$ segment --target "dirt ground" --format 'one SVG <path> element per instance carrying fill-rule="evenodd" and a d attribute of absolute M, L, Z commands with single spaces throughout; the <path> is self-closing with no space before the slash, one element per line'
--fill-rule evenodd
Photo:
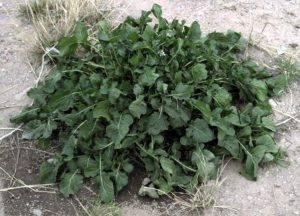
<path fill-rule="evenodd" d="M 201 25 L 203 34 L 213 31 L 224 31 L 231 29 L 242 32 L 245 37 L 250 38 L 275 56 L 287 52 L 300 61 L 300 0 L 271 0 L 267 1 L 247 0 L 162 0 L 151 1 L 116 0 L 116 7 L 124 14 L 138 16 L 143 8 L 149 10 L 154 2 L 162 5 L 165 16 L 170 19 L 176 18 L 187 20 L 189 24 L 196 19 Z M 291 165 L 287 168 L 272 166 L 261 169 L 258 181 L 252 183 L 239 175 L 240 165 L 234 161 L 230 162 L 223 173 L 221 178 L 226 179 L 216 195 L 216 207 L 203 212 L 205 216 L 287 216 L 300 215 L 300 120 L 291 120 L 281 125 L 277 134 L 277 141 L 280 146 L 287 148 Z M 49 153 L 42 152 L 32 143 L 21 141 L 18 133 L 12 137 L 0 143 L 0 167 L 1 171 L 0 198 L 0 215 L 14 216 L 47 215 L 82 215 L 80 205 L 76 199 L 65 199 L 53 189 L 41 188 L 23 189 L 4 191 L 8 187 L 37 184 L 38 164 L 45 158 L 49 157 Z M 36 77 L 28 62 L 28 53 L 33 43 L 33 28 L 27 21 L 19 17 L 17 11 L 17 0 L 0 0 L 0 137 L 10 132 L 9 118 L 18 112 L 25 105 L 29 103 L 26 94 L 27 89 L 34 84 Z M 137 187 L 144 176 L 135 175 L 131 177 L 133 184 L 128 186 L 117 199 L 121 205 L 121 216 L 132 216 L 191 215 L 190 213 L 176 210 L 167 211 L 170 201 L 154 201 L 137 197 Z M 277 123 L 300 114 L 300 81 L 292 84 L 282 96 L 271 101 L 275 110 L 274 117 Z M 82 190 L 79 197 L 92 197 L 88 187 Z M 259 59 L 265 59 L 265 55 L 257 53 L 253 56 Z M 115 21 L 121 20 L 123 16 L 116 14 Z"/>

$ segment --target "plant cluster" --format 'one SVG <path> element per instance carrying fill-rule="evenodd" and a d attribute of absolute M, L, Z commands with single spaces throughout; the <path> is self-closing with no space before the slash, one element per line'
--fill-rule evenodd
<path fill-rule="evenodd" d="M 247 46 L 247 41 L 238 33 L 229 30 L 226 34 L 214 32 L 202 37 L 199 23 L 193 22 L 190 27 L 177 20 L 170 22 L 163 18 L 160 6 L 155 4 L 151 11 L 144 11 L 139 18 L 129 17 L 116 28 L 110 29 L 104 21 L 100 21 L 98 25 L 99 30 L 96 40 L 89 37 L 87 28 L 81 21 L 76 24 L 73 35 L 59 40 L 57 46 L 59 54 L 52 56 L 55 60 L 56 65 L 46 78 L 28 92 L 28 96 L 34 100 L 34 105 L 24 109 L 22 113 L 12 119 L 13 123 L 25 123 L 23 138 L 28 139 L 38 139 L 40 145 L 44 147 L 50 146 L 51 140 L 57 140 L 62 150 L 52 158 L 42 163 L 40 170 L 40 180 L 44 183 L 60 182 L 60 191 L 66 196 L 76 193 L 86 179 L 91 179 L 99 185 L 99 194 L 102 201 L 107 202 L 113 200 L 116 194 L 128 184 L 128 176 L 138 163 L 142 164 L 150 180 L 141 193 L 155 197 L 179 188 L 189 191 L 194 190 L 199 183 L 215 177 L 217 173 L 220 157 L 229 156 L 243 163 L 242 175 L 252 180 L 256 180 L 260 165 L 272 162 L 282 162 L 283 153 L 274 141 L 275 124 L 269 116 L 273 112 L 268 100 L 273 94 L 279 94 L 290 78 L 281 74 L 275 75 L 260 67 L 252 60 L 244 57 L 243 53 Z M 158 190 L 147 191 L 149 187 Z"/>

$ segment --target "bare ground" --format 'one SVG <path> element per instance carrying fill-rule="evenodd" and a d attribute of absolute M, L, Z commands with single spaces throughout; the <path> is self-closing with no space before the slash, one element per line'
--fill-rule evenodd
<path fill-rule="evenodd" d="M 231 29 L 242 32 L 246 37 L 250 37 L 274 56 L 284 53 L 288 53 L 300 60 L 300 0 L 272 0 L 268 1 L 232 0 L 228 1 L 216 0 L 158 0 L 154 2 L 162 5 L 167 18 L 185 19 L 189 22 L 197 19 L 201 24 L 203 33 L 214 31 L 224 31 Z M 279 145 L 288 149 L 291 165 L 287 168 L 272 166 L 261 169 L 259 178 L 257 182 L 250 182 L 239 175 L 240 165 L 234 162 L 229 163 L 222 175 L 226 180 L 216 196 L 218 207 L 207 210 L 203 215 L 210 216 L 218 215 L 227 216 L 287 216 L 300 215 L 300 121 L 292 119 L 281 125 L 276 137 Z M 28 88 L 33 85 L 35 78 L 34 74 L 28 64 L 27 55 L 32 40 L 33 30 L 30 24 L 18 17 L 16 9 L 17 0 L 0 0 L 0 110 L 0 136 L 10 131 L 5 129 L 11 126 L 8 119 L 19 111 L 22 106 L 29 103 L 25 94 Z M 4 198 L 0 207 L 4 207 L 5 215 L 11 216 L 18 215 L 79 215 L 80 205 L 75 199 L 66 200 L 52 189 L 33 188 L 44 192 L 36 192 L 31 189 L 19 189 L 1 193 Z M 2 169 L 2 188 L 17 186 L 22 186 L 22 182 L 28 185 L 37 184 L 38 164 L 48 155 L 36 149 L 35 144 L 18 140 L 18 134 L 1 143 L 0 150 L 0 165 Z M 137 174 L 131 177 L 134 183 L 122 192 L 118 199 L 122 206 L 121 215 L 127 216 L 138 215 L 144 216 L 175 215 L 191 215 L 190 213 L 172 209 L 168 212 L 170 201 L 151 201 L 147 199 L 138 198 L 136 194 L 142 177 Z M 274 116 L 277 123 L 295 116 L 300 113 L 300 93 L 299 82 L 295 82 L 280 98 L 276 98 L 272 103 L 275 109 Z M 150 9 L 154 1 L 150 0 L 139 2 L 132 0 L 118 0 L 115 4 L 128 14 L 137 16 L 142 9 Z M 80 199 L 93 196 L 89 189 L 82 189 Z M 265 59 L 264 55 L 254 54 L 259 59 Z M 123 19 L 116 15 L 116 21 Z M 5 174 L 4 170 L 11 175 Z"/>

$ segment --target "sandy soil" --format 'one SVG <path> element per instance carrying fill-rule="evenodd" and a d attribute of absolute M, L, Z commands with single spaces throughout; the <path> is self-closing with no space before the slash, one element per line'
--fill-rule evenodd
<path fill-rule="evenodd" d="M 162 6 L 166 17 L 170 19 L 175 18 L 184 19 L 190 22 L 197 19 L 201 24 L 203 33 L 214 31 L 225 31 L 230 28 L 241 32 L 247 37 L 260 41 L 260 45 L 277 53 L 288 52 L 300 61 L 300 0 L 275 0 L 265 1 L 251 0 L 162 0 L 152 1 L 116 0 L 116 5 L 129 15 L 139 16 L 141 9 L 150 9 L 154 1 Z M 222 176 L 227 179 L 216 196 L 218 206 L 228 206 L 224 208 L 216 208 L 206 211 L 203 215 L 210 216 L 218 215 L 227 216 L 286 216 L 300 215 L 300 124 L 295 121 L 290 121 L 280 127 L 277 137 L 279 145 L 287 148 L 291 165 L 287 168 L 273 167 L 266 167 L 261 170 L 258 182 L 249 182 L 238 174 L 239 164 L 232 162 L 227 166 Z M 29 102 L 25 94 L 28 88 L 33 85 L 36 78 L 28 65 L 27 52 L 32 41 L 32 28 L 28 23 L 17 16 L 16 6 L 18 0 L 0 0 L 0 128 L 10 128 L 9 118 L 20 110 L 22 106 Z M 2 193 L 4 199 L 0 208 L 4 206 L 6 215 L 10 216 L 19 215 L 75 215 L 79 207 L 75 200 L 67 200 L 56 194 L 44 193 L 36 193 L 28 189 Z M 0 144 L 0 167 L 22 180 L 27 184 L 37 184 L 37 167 L 39 163 L 45 156 L 42 152 L 36 151 L 33 143 L 19 142 L 16 136 Z M 122 204 L 122 216 L 151 216 L 168 215 L 164 209 L 168 207 L 165 201 L 151 201 L 136 197 L 136 184 L 132 184 L 122 193 L 118 199 Z M 275 109 L 291 115 L 299 114 L 300 108 L 300 82 L 295 82 L 282 97 L 274 99 L 272 103 Z M 2 181 L 3 187 L 11 186 L 14 181 L 2 172 Z M 285 120 L 287 116 L 275 111 L 274 116 L 277 122 Z M 141 176 L 132 176 L 132 182 L 141 182 Z M 169 215 L 185 215 L 184 212 L 172 211 Z M 256 58 L 264 60 L 264 56 L 256 54 Z M 0 138 L 3 134 L 9 130 L 0 130 Z M 89 195 L 85 190 L 82 196 Z M 116 20 L 122 19 L 117 15 Z M 186 212 L 186 215 L 192 215 Z"/>

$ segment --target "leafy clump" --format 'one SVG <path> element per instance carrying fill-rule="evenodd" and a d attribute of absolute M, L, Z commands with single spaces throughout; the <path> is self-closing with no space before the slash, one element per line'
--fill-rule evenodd
<path fill-rule="evenodd" d="M 120 190 L 128 184 L 128 176 L 138 161 L 142 162 L 150 180 L 147 185 L 159 190 L 146 191 L 146 187 L 141 187 L 141 193 L 155 197 L 173 190 L 179 187 L 191 191 L 201 182 L 216 176 L 219 158 L 225 156 L 233 157 L 244 164 L 241 174 L 252 180 L 256 180 L 259 166 L 266 163 L 280 161 L 282 153 L 273 138 L 276 128 L 270 116 L 272 110 L 268 101 L 269 97 L 284 88 L 288 80 L 284 75 L 273 75 L 248 58 L 244 59 L 242 54 L 248 44 L 239 34 L 230 30 L 227 34 L 214 32 L 202 37 L 199 24 L 195 22 L 189 27 L 175 19 L 170 23 L 163 18 L 160 6 L 154 5 L 151 11 L 143 12 L 140 18 L 129 17 L 115 29 L 110 30 L 104 21 L 99 22 L 99 32 L 96 40 L 91 40 L 83 23 L 77 22 L 73 35 L 59 40 L 57 47 L 59 54 L 53 57 L 57 64 L 44 81 L 27 93 L 35 101 L 34 105 L 23 110 L 21 114 L 11 120 L 15 123 L 25 123 L 23 138 L 38 139 L 41 146 L 47 146 L 53 138 L 61 144 L 61 152 L 41 165 L 40 178 L 42 183 L 60 182 L 61 192 L 66 196 L 76 193 L 86 179 L 91 179 L 99 185 L 99 194 L 102 201 L 110 202 Z M 156 22 L 152 24 L 151 15 L 156 18 Z"/>

